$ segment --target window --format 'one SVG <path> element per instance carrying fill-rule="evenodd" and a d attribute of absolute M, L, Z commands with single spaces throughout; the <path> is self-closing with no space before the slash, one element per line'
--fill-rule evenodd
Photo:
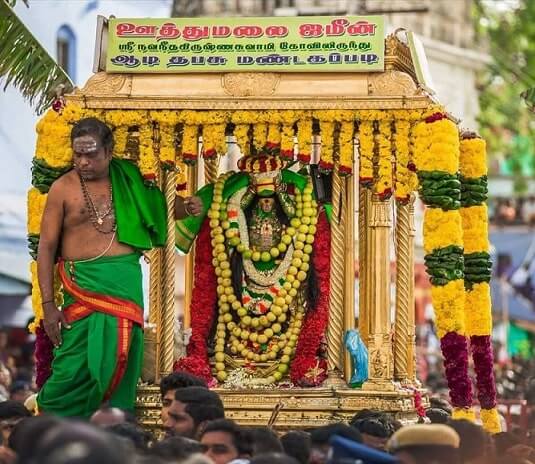
<path fill-rule="evenodd" d="M 76 57 L 76 39 L 73 31 L 68 25 L 63 25 L 58 30 L 56 43 L 57 61 L 60 67 L 68 74 L 72 81 L 75 81 Z"/>

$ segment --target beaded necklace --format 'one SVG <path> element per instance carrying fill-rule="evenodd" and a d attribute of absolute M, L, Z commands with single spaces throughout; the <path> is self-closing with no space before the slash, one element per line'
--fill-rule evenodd
<path fill-rule="evenodd" d="M 110 181 L 109 198 L 109 205 L 106 211 L 102 212 L 102 213 L 97 210 L 87 188 L 85 181 L 81 175 L 79 175 L 82 190 L 85 202 L 90 214 L 91 221 L 94 228 L 99 232 L 105 234 L 109 234 L 116 231 L 116 223 L 115 216 L 113 213 L 113 194 L 112 185 Z M 104 221 L 110 215 L 112 219 L 112 227 L 107 230 L 102 228 Z"/>

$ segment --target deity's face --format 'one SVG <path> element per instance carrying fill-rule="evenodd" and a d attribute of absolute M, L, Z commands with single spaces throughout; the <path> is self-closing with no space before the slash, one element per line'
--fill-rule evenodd
<path fill-rule="evenodd" d="M 261 198 L 258 203 L 263 212 L 268 213 L 272 211 L 275 203 L 275 199 L 273 197 L 269 197 L 267 198 Z"/>
<path fill-rule="evenodd" d="M 85 135 L 80 137 L 75 138 L 72 145 L 73 151 L 73 158 L 74 168 L 84 180 L 95 180 L 108 176 L 109 166 L 111 159 L 111 153 L 100 142 L 97 137 L 90 135 Z"/>

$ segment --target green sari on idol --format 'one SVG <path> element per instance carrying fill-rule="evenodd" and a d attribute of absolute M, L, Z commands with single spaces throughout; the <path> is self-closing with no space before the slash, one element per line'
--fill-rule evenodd
<path fill-rule="evenodd" d="M 51 375 L 38 394 L 37 402 L 40 411 L 65 417 L 88 418 L 106 401 L 110 406 L 132 411 L 135 405 L 136 389 L 142 366 L 143 354 L 143 302 L 141 266 L 139 260 L 141 253 L 137 251 L 126 255 L 106 256 L 86 261 L 59 261 L 58 268 L 64 291 L 63 310 L 72 329 L 62 329 L 63 344 L 55 349 Z M 137 168 L 128 162 L 114 159 L 110 165 L 110 174 L 113 190 L 113 200 L 116 216 L 118 240 L 138 250 L 145 250 L 166 244 L 166 209 L 164 196 L 157 188 L 146 187 Z"/>

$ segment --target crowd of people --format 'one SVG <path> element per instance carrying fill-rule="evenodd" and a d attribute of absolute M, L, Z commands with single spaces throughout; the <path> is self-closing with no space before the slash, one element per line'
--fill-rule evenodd
<path fill-rule="evenodd" d="M 452 420 L 450 406 L 445 400 L 432 398 L 426 417 L 419 424 L 403 425 L 388 414 L 380 411 L 364 410 L 356 414 L 349 423 L 336 423 L 311 429 L 286 431 L 283 435 L 268 427 L 244 427 L 225 417 L 224 405 L 217 393 L 208 389 L 203 380 L 184 373 L 174 373 L 162 379 L 160 386 L 162 403 L 161 416 L 162 429 L 150 433 L 139 425 L 131 412 L 103 405 L 87 422 L 36 414 L 30 397 L 25 403 L 14 398 L 0 403 L 0 464 L 31 464 L 147 463 L 157 464 L 176 463 L 199 464 L 308 464 L 345 463 L 465 464 L 492 463 L 524 464 L 535 463 L 535 437 L 526 431 L 514 430 L 490 436 L 479 425 L 463 420 Z"/>

